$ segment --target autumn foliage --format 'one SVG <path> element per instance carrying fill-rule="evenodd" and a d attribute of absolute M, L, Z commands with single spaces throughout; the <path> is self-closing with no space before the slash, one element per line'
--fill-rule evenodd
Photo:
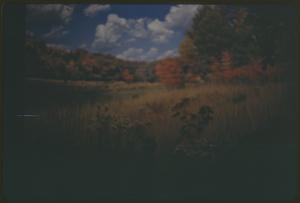
<path fill-rule="evenodd" d="M 249 64 L 237 67 L 234 65 L 233 60 L 233 55 L 229 52 L 226 51 L 222 53 L 222 57 L 221 60 L 215 60 L 211 65 L 212 75 L 213 73 L 213 79 L 217 81 L 230 82 L 253 82 L 265 80 L 267 79 L 266 71 L 263 68 L 263 67 L 262 63 L 260 59 L 253 59 Z"/>
<path fill-rule="evenodd" d="M 134 78 L 132 74 L 129 74 L 131 73 L 127 70 L 129 69 L 125 69 L 122 73 L 122 79 L 127 82 L 132 82 Z"/>
<path fill-rule="evenodd" d="M 155 73 L 159 79 L 162 83 L 169 87 L 179 87 L 183 85 L 183 77 L 182 70 L 180 64 L 177 59 L 173 58 L 166 58 L 157 64 L 155 68 Z"/>

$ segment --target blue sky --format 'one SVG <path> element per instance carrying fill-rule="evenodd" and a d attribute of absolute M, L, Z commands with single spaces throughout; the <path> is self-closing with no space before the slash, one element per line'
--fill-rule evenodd
<path fill-rule="evenodd" d="M 191 22 L 193 17 L 200 5 L 188 5 L 162 4 L 136 5 L 132 4 L 128 5 L 112 4 L 108 5 L 94 4 L 79 4 L 75 5 L 49 4 L 27 5 L 26 26 L 27 33 L 45 41 L 49 46 L 62 47 L 69 49 L 83 48 L 92 52 L 109 53 L 123 59 L 132 60 L 143 60 L 152 61 L 163 57 L 176 55 L 178 46 Z"/>

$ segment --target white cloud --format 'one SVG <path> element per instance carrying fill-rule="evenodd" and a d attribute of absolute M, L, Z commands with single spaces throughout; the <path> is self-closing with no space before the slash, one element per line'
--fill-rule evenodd
<path fill-rule="evenodd" d="M 85 15 L 90 17 L 94 16 L 98 13 L 102 11 L 104 11 L 110 9 L 110 5 L 106 4 L 104 5 L 96 4 L 92 4 L 90 5 L 83 10 L 85 11 L 83 11 Z"/>
<path fill-rule="evenodd" d="M 45 45 L 50 48 L 58 49 L 68 51 L 70 51 L 70 49 L 69 49 L 64 45 L 62 44 L 48 43 Z"/>
<path fill-rule="evenodd" d="M 112 24 L 118 24 L 123 26 L 127 26 L 127 20 L 124 18 L 119 17 L 117 14 L 112 14 L 108 15 L 107 19 L 107 23 Z"/>
<path fill-rule="evenodd" d="M 55 21 L 57 23 L 68 23 L 71 21 L 73 12 L 74 11 L 74 7 L 73 5 L 53 4 L 30 4 L 27 7 L 28 18 L 32 18 L 35 20 L 44 21 L 44 20 L 51 21 Z M 38 19 L 34 19 L 34 18 L 36 18 Z M 62 21 L 60 22 L 57 21 Z"/>
<path fill-rule="evenodd" d="M 171 49 L 169 50 L 168 50 L 163 53 L 159 56 L 158 55 L 157 60 L 169 57 L 174 57 L 178 56 L 178 52 L 177 49 Z"/>
<path fill-rule="evenodd" d="M 153 48 L 150 48 L 147 52 L 140 56 L 140 60 L 152 61 L 152 60 L 156 59 L 157 56 L 159 51 L 157 48 L 151 47 Z"/>
<path fill-rule="evenodd" d="M 129 60 L 138 60 L 140 57 L 144 52 L 145 51 L 141 48 L 130 48 L 126 50 L 120 54 L 117 55 L 117 57 L 122 59 Z"/>
<path fill-rule="evenodd" d="M 149 56 L 153 56 L 158 53 L 158 49 L 154 47 L 150 48 L 147 54 Z"/>
<path fill-rule="evenodd" d="M 191 22 L 198 9 L 202 7 L 202 5 L 189 5 L 181 4 L 183 5 L 172 6 L 170 9 L 169 13 L 165 16 L 165 20 L 164 23 L 166 27 L 171 28 L 176 28 L 180 27 L 181 28 L 185 28 L 190 25 Z"/>
<path fill-rule="evenodd" d="M 148 34 L 146 27 L 147 19 L 143 18 L 137 19 L 127 19 L 120 17 L 116 14 L 111 14 L 107 16 L 107 20 L 105 24 L 100 24 L 96 27 L 96 31 L 94 40 L 92 44 L 92 47 L 97 50 L 103 51 L 110 48 L 117 47 L 123 44 L 135 42 L 137 38 L 146 38 Z"/>
<path fill-rule="evenodd" d="M 164 22 L 159 21 L 161 20 L 156 19 L 155 20 L 148 24 L 148 26 L 149 30 L 155 33 L 167 33 L 170 31 L 166 29 L 163 23 Z"/>
<path fill-rule="evenodd" d="M 96 27 L 96 31 L 94 40 L 91 46 L 95 49 L 103 50 L 118 46 L 120 45 L 120 40 L 128 28 L 128 24 L 126 19 L 124 18 L 120 18 L 118 15 L 114 14 L 110 14 L 107 18 L 107 22 L 104 24 L 100 24 Z"/>
<path fill-rule="evenodd" d="M 144 60 L 149 61 L 154 60 L 156 57 L 159 51 L 157 48 L 152 47 L 147 51 L 143 50 L 145 49 L 139 48 L 130 48 L 117 55 L 118 58 L 127 60 L 140 61 Z"/>
<path fill-rule="evenodd" d="M 197 10 L 202 5 L 178 5 L 174 6 L 171 6 L 169 11 L 162 20 L 158 19 L 143 18 L 135 19 L 128 19 L 121 17 L 116 14 L 112 14 L 108 15 L 106 22 L 102 24 L 99 24 L 96 28 L 95 37 L 92 44 L 92 48 L 94 51 L 109 52 L 114 52 L 122 46 L 128 46 L 132 47 L 137 45 L 139 42 L 144 43 L 140 40 L 142 40 L 147 43 L 149 47 L 159 45 L 163 43 L 165 44 L 175 39 L 174 37 L 179 36 L 178 33 L 183 32 L 190 25 L 191 21 Z M 170 50 L 169 52 L 164 54 L 172 55 Z M 124 55 L 120 53 L 120 56 L 127 56 L 125 52 Z M 146 57 L 147 59 L 150 57 Z"/>
<path fill-rule="evenodd" d="M 129 33 L 132 37 L 139 38 L 146 38 L 148 34 L 148 32 L 146 26 L 148 19 L 144 18 L 139 18 L 141 19 L 129 19 L 128 22 L 130 28 Z"/>
<path fill-rule="evenodd" d="M 151 37 L 153 42 L 160 43 L 168 42 L 169 40 L 175 32 L 175 30 L 179 28 L 182 29 L 186 29 L 191 23 L 192 19 L 201 5 L 176 5 L 178 6 L 173 6 L 171 7 L 169 12 L 165 17 L 163 21 L 156 19 L 152 21 L 148 24 L 148 28 L 151 33 Z"/>
<path fill-rule="evenodd" d="M 96 28 L 95 36 L 94 40 L 92 44 L 92 48 L 99 51 L 110 50 L 110 48 L 117 47 L 123 45 L 127 43 L 131 43 L 135 42 L 139 39 L 148 39 L 151 41 L 158 43 L 162 43 L 166 42 L 171 38 L 174 33 L 175 32 L 165 27 L 162 22 L 157 19 L 153 20 L 148 18 L 130 19 L 126 19 L 121 17 L 116 14 L 108 14 L 107 21 L 103 24 L 99 24 Z"/>
<path fill-rule="evenodd" d="M 167 42 L 170 37 L 174 34 L 174 31 L 167 28 L 164 24 L 165 23 L 157 19 L 156 19 L 148 24 L 148 28 L 151 33 L 152 39 L 152 41 L 160 43 Z"/>
<path fill-rule="evenodd" d="M 61 37 L 68 34 L 70 32 L 66 30 L 65 31 L 65 27 L 61 25 L 61 26 L 54 27 L 53 26 L 49 32 L 44 34 L 43 37 L 46 38 L 56 38 Z"/>

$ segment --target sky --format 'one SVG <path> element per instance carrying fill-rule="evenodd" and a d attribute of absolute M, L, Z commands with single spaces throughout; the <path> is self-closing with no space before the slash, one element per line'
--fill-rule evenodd
<path fill-rule="evenodd" d="M 202 5 L 151 4 L 147 5 L 105 4 L 69 4 L 65 5 L 61 4 L 32 4 L 27 6 L 26 11 L 26 33 L 42 40 L 46 42 L 47 46 L 59 47 L 63 47 L 70 50 L 82 48 L 95 53 L 96 52 L 114 55 L 119 58 L 129 60 L 140 60 L 151 61 L 170 56 L 176 56 L 178 53 L 178 47 L 197 10 Z"/>

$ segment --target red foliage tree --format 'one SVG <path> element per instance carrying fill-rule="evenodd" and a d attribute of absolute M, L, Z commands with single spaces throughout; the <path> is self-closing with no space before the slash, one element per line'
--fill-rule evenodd
<path fill-rule="evenodd" d="M 155 68 L 155 73 L 158 77 L 160 81 L 161 82 L 170 87 L 179 87 L 183 85 L 183 78 L 182 69 L 177 59 L 173 58 L 166 58 L 157 64 Z"/>
<path fill-rule="evenodd" d="M 252 62 L 250 64 L 243 66 L 237 68 L 237 67 L 229 69 L 224 69 L 222 72 L 223 77 L 224 81 L 238 81 L 243 82 L 241 81 L 247 82 L 251 82 L 260 81 L 265 77 L 265 73 L 263 69 L 262 70 L 262 65 L 260 60 L 252 60 Z"/>
<path fill-rule="evenodd" d="M 252 59 L 250 63 L 247 65 L 236 67 L 233 64 L 233 55 L 229 52 L 222 52 L 222 57 L 220 61 L 216 60 L 210 65 L 212 73 L 213 72 L 214 78 L 216 81 L 231 82 L 250 82 L 261 81 L 267 77 L 266 73 L 263 69 L 262 62 L 260 59 Z"/>
<path fill-rule="evenodd" d="M 129 69 L 125 69 L 122 73 L 122 79 L 127 82 L 132 82 L 133 80 L 134 79 L 132 74 L 129 74 L 131 73 L 127 70 Z"/>

